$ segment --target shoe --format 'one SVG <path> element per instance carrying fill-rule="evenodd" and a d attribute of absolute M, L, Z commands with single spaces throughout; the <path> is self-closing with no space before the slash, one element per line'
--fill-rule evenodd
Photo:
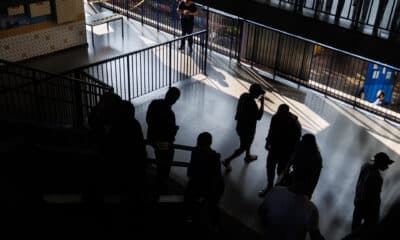
<path fill-rule="evenodd" d="M 231 166 L 230 165 L 230 164 L 225 161 L 222 161 L 223 166 L 225 167 L 225 171 L 227 172 L 231 172 L 232 170 Z"/>
<path fill-rule="evenodd" d="M 244 160 L 246 163 L 249 163 L 253 161 L 257 160 L 257 156 L 255 155 L 247 155 Z"/>

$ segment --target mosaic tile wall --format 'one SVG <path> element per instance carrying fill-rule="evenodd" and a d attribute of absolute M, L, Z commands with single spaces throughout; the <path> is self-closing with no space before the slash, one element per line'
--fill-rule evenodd
<path fill-rule="evenodd" d="M 72 47 L 87 44 L 85 23 L 84 20 L 67 24 L 61 25 L 27 33 L 3 38 L 0 39 L 0 59 L 8 60 L 13 62 L 47 54 Z"/>

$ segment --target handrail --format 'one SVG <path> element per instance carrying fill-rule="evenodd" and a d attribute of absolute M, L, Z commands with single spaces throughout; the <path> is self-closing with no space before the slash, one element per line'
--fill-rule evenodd
<path fill-rule="evenodd" d="M 244 22 L 247 22 L 260 27 L 289 36 L 297 39 L 301 40 L 327 48 L 334 51 L 338 52 L 366 61 L 378 64 L 382 66 L 390 68 L 396 71 L 400 71 L 400 68 L 384 63 L 365 57 L 356 54 L 340 49 L 321 43 L 298 35 L 293 34 L 268 26 L 255 22 L 254 21 L 241 18 Z"/>
<path fill-rule="evenodd" d="M 193 151 L 196 147 L 186 145 L 176 144 L 172 144 L 172 147 L 175 149 L 189 151 Z M 153 146 L 153 144 L 147 140 L 145 140 L 146 145 L 151 146 Z"/>
<path fill-rule="evenodd" d="M 365 57 L 349 52 L 345 50 L 339 49 L 311 39 L 294 34 L 285 31 L 272 27 L 262 24 L 258 23 L 254 21 L 243 18 L 236 15 L 231 14 L 227 13 L 224 12 L 214 8 L 208 7 L 204 5 L 196 3 L 196 5 L 203 7 L 203 9 L 207 11 L 207 10 L 213 13 L 219 14 L 230 18 L 236 18 L 237 20 L 241 20 L 267 29 L 276 32 L 301 40 L 327 48 L 334 51 L 338 52 L 366 61 L 378 64 L 382 66 L 390 68 L 396 71 L 400 71 L 400 68 L 375 60 Z"/>
<path fill-rule="evenodd" d="M 172 161 L 171 166 L 180 167 L 188 167 L 189 165 L 189 163 L 180 161 Z M 152 164 L 157 165 L 156 159 L 152 158 L 147 158 L 148 161 Z"/>
<path fill-rule="evenodd" d="M 321 46 L 325 48 L 354 57 L 364 61 L 366 61 L 380 65 L 385 67 L 390 68 L 396 71 L 400 71 L 400 67 L 398 67 L 388 64 L 375 60 L 352 53 L 348 51 L 337 48 L 320 42 L 304 37 L 297 35 L 268 26 L 255 22 L 251 20 L 240 17 L 239 16 L 228 13 L 222 11 L 202 4 L 196 3 L 196 5 L 201 7 L 206 11 L 217 14 L 234 19 L 240 20 L 265 28 L 269 30 L 289 36 L 303 41 Z"/>
<path fill-rule="evenodd" d="M 86 81 L 69 76 L 59 75 L 53 73 L 47 72 L 37 69 L 32 68 L 27 66 L 20 65 L 6 60 L 0 59 L 0 63 L 5 65 L 5 66 L 9 65 L 13 66 L 17 68 L 28 70 L 34 72 L 36 72 L 40 74 L 47 75 L 47 76 L 41 79 L 37 79 L 30 77 L 26 76 L 22 76 L 33 81 L 26 83 L 25 83 L 12 88 L 9 88 L 0 90 L 0 93 L 4 93 L 9 91 L 13 91 L 21 89 L 31 85 L 40 83 L 45 82 L 52 79 L 59 78 L 69 80 L 71 80 L 75 82 L 80 82 L 86 84 L 90 86 L 96 86 L 95 84 L 86 82 Z M 113 88 L 102 82 L 96 79 L 85 73 L 86 75 L 84 76 L 90 77 L 92 81 L 101 86 L 105 88 L 111 89 Z"/>
<path fill-rule="evenodd" d="M 117 56 L 109 58 L 93 63 L 85 65 L 75 69 L 64 72 L 63 75 L 66 74 L 70 73 L 74 71 L 79 71 L 79 70 L 91 67 L 108 62 L 112 61 L 129 56 L 135 54 L 146 51 L 151 49 L 170 44 L 170 43 L 177 42 L 184 38 L 186 38 L 192 36 L 200 35 L 207 32 L 207 30 L 202 30 L 197 32 L 183 36 L 176 38 L 172 40 L 161 43 L 148 47 L 133 51 L 132 52 Z"/>

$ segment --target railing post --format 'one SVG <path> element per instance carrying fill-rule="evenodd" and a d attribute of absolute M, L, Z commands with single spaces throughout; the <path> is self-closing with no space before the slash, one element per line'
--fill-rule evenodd
<path fill-rule="evenodd" d="M 129 54 L 127 57 L 127 77 L 128 85 L 127 83 L 128 87 L 128 99 L 130 102 L 131 98 L 131 84 L 130 86 L 131 82 L 130 73 L 131 73 L 130 69 L 130 65 Z"/>
<path fill-rule="evenodd" d="M 169 65 L 167 65 L 171 67 L 167 68 L 169 69 L 169 88 L 173 87 L 172 86 L 172 65 L 171 65 L 172 63 L 172 42 L 169 42 Z"/>
<path fill-rule="evenodd" d="M 161 30 L 160 29 L 160 0 L 157 0 L 157 31 Z"/>
<path fill-rule="evenodd" d="M 273 74 L 273 80 L 275 80 L 277 70 L 278 66 L 279 62 L 278 64 L 279 59 L 278 61 L 280 49 L 281 35 L 282 34 L 278 33 L 278 39 L 276 52 L 274 65 Z"/>
<path fill-rule="evenodd" d="M 231 55 L 233 44 L 233 34 L 234 24 L 234 20 L 235 19 L 231 18 L 230 34 L 230 43 L 229 56 L 230 62 L 232 57 Z"/>
<path fill-rule="evenodd" d="M 34 111 L 36 112 L 38 116 L 38 118 L 39 122 L 42 118 L 42 112 L 40 106 L 40 97 L 38 93 L 38 86 L 37 73 L 35 70 L 33 73 L 33 83 L 34 81 L 33 88 L 33 95 L 35 100 L 36 108 Z"/>
<path fill-rule="evenodd" d="M 205 47 L 204 52 L 205 50 L 204 59 L 204 65 L 203 74 L 207 76 L 207 57 L 208 51 L 209 29 L 209 8 L 207 5 L 206 14 L 207 18 L 206 19 L 206 23 L 207 29 L 205 35 L 206 33 L 205 40 Z"/>
<path fill-rule="evenodd" d="M 238 51 L 237 54 L 238 54 L 237 57 L 237 62 L 240 63 L 241 61 L 242 42 L 243 40 L 243 27 L 244 23 L 243 19 L 238 18 L 239 34 L 239 36 L 237 42 L 238 45 L 237 50 Z"/>
<path fill-rule="evenodd" d="M 325 95 L 325 97 L 327 96 L 328 88 L 330 84 L 331 80 L 332 70 L 334 63 L 335 59 L 334 57 L 330 57 L 332 58 L 328 58 L 331 60 L 329 68 L 329 73 L 327 82 L 324 95 Z"/>
<path fill-rule="evenodd" d="M 73 123 L 74 127 L 79 128 L 83 128 L 83 122 L 84 120 L 83 113 L 82 94 L 81 83 L 77 81 L 74 81 L 70 80 L 72 83 L 73 94 L 74 98 L 73 101 L 75 104 L 75 112 L 74 110 L 75 115 L 73 119 L 74 120 Z M 74 74 L 76 79 L 80 79 L 80 74 L 79 72 L 75 72 Z"/>
<path fill-rule="evenodd" d="M 255 52 L 256 32 L 257 29 L 255 25 L 253 25 L 254 27 L 253 35 L 252 48 L 252 54 L 251 59 L 252 57 L 251 61 L 252 59 L 251 63 L 251 67 L 252 69 L 255 62 Z"/>
<path fill-rule="evenodd" d="M 141 7 L 141 24 L 144 25 L 144 4 L 142 4 Z"/>

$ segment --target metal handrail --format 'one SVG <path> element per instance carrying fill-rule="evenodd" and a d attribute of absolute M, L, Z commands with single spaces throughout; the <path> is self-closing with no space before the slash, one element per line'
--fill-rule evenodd
<path fill-rule="evenodd" d="M 80 71 L 78 70 L 89 68 L 98 65 L 108 62 L 123 58 L 128 56 L 143 52 L 155 48 L 179 41 L 184 38 L 200 35 L 208 32 L 206 31 L 208 30 L 202 30 L 200 31 L 173 39 L 162 43 L 156 44 L 152 46 L 133 51 L 132 52 L 113 57 L 109 58 L 89 64 L 80 67 L 72 70 L 67 71 L 61 74 L 66 74 L 70 73 L 74 71 Z"/>
<path fill-rule="evenodd" d="M 5 93 L 5 92 L 18 90 L 24 88 L 33 84 L 36 84 L 48 81 L 49 80 L 57 78 L 65 79 L 86 84 L 89 86 L 96 86 L 96 84 L 101 86 L 108 89 L 112 89 L 113 88 L 102 82 L 94 78 L 91 78 L 91 81 L 95 82 L 95 84 L 89 83 L 80 79 L 75 78 L 70 76 L 67 76 L 59 75 L 37 69 L 7 61 L 7 60 L 0 59 L 1 64 L 14 66 L 14 67 L 27 70 L 45 75 L 49 75 L 48 76 L 41 79 L 36 79 L 31 77 L 23 76 L 24 77 L 28 79 L 32 80 L 32 82 L 22 84 L 18 86 L 11 88 L 4 89 L 0 90 L 0 93 Z M 18 73 L 14 73 L 12 74 L 16 74 Z"/>

